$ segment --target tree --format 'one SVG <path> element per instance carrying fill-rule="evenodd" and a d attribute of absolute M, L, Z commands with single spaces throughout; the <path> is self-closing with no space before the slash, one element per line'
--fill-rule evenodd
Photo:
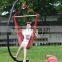
<path fill-rule="evenodd" d="M 19 0 L 19 1 L 16 6 L 15 8 L 20 10 L 22 3 L 27 2 L 28 7 L 30 8 L 28 12 L 31 11 L 40 13 L 42 16 L 45 15 L 50 14 L 48 15 L 53 15 L 57 13 L 57 12 L 61 12 L 62 14 L 62 0 Z M 8 10 L 8 7 L 10 11 L 12 5 L 15 0 L 0 0 L 0 11 L 4 10 Z M 60 5 L 56 6 L 59 1 Z"/>

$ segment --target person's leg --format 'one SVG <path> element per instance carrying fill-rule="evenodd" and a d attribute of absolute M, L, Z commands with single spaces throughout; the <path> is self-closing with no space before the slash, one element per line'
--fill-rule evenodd
<path fill-rule="evenodd" d="M 27 62 L 26 61 L 27 50 L 24 46 L 24 57 L 23 62 Z"/>
<path fill-rule="evenodd" d="M 18 54 L 19 54 L 20 50 L 22 47 L 22 46 L 21 44 L 17 52 L 15 57 L 17 58 Z"/>

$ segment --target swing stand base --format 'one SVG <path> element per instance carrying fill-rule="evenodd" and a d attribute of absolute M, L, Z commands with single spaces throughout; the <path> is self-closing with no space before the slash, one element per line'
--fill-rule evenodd
<path fill-rule="evenodd" d="M 23 62 L 23 60 L 21 61 L 16 61 L 19 62 Z M 26 62 L 29 62 L 29 60 L 26 60 Z"/>

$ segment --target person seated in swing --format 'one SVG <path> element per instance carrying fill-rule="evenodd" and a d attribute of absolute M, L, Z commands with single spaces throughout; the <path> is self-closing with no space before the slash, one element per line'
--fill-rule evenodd
<path fill-rule="evenodd" d="M 20 50 L 22 47 L 24 52 L 24 57 L 23 62 L 26 62 L 26 59 L 27 49 L 30 48 L 30 47 L 32 44 L 35 37 L 36 30 L 38 21 L 39 14 L 36 15 L 38 16 L 36 16 L 33 28 L 32 27 L 30 22 L 27 22 L 26 24 L 26 28 L 22 30 L 21 30 L 19 25 L 16 20 L 14 16 L 15 31 L 18 37 L 19 48 L 17 52 L 15 57 L 17 58 Z"/>

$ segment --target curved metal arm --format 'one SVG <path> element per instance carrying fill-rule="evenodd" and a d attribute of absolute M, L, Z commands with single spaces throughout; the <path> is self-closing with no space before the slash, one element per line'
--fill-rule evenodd
<path fill-rule="evenodd" d="M 10 14 L 8 21 L 8 26 L 11 19 L 14 7 L 18 1 L 19 0 L 16 0 L 13 4 L 11 9 Z"/>

